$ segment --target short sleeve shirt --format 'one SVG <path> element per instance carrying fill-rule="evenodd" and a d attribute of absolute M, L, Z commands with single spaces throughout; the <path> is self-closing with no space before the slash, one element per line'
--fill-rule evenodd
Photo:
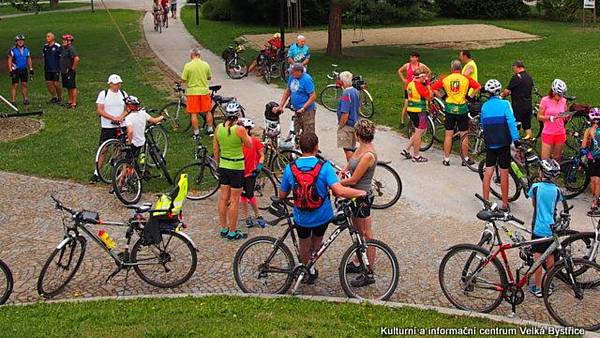
<path fill-rule="evenodd" d="M 567 111 L 567 100 L 562 96 L 558 102 L 552 98 L 546 96 L 541 99 L 540 104 L 540 110 L 544 110 L 544 115 L 548 117 L 553 116 L 557 117 L 559 114 Z M 553 122 L 549 121 L 544 121 L 544 125 L 542 133 L 549 135 L 562 135 L 567 133 L 564 126 L 564 119 L 560 118 Z"/>
<path fill-rule="evenodd" d="M 27 69 L 27 61 L 29 57 L 31 57 L 30 51 L 27 47 L 23 47 L 23 49 L 21 49 L 15 46 L 9 50 L 9 55 L 12 57 L 13 69 L 19 69 L 17 70 Z"/>
<path fill-rule="evenodd" d="M 109 89 L 100 92 L 97 97 L 96 104 L 100 104 L 104 105 L 104 110 L 110 115 L 115 117 L 121 115 L 125 109 L 125 105 L 124 100 L 127 96 L 127 92 L 121 91 L 114 92 Z M 120 126 L 113 125 L 110 120 L 104 117 L 101 117 L 101 128 L 116 128 Z"/>
<path fill-rule="evenodd" d="M 292 59 L 295 63 L 300 63 L 304 61 L 309 58 L 310 58 L 310 50 L 309 46 L 305 44 L 305 45 L 301 47 L 295 43 L 290 46 L 290 48 L 288 52 L 288 57 Z"/>
<path fill-rule="evenodd" d="M 207 95 L 210 93 L 209 86 L 209 80 L 211 79 L 212 75 L 211 69 L 208 63 L 200 59 L 193 59 L 184 66 L 183 72 L 181 77 L 186 82 L 187 88 L 186 95 Z"/>
<path fill-rule="evenodd" d="M 136 112 L 130 113 L 125 119 L 127 127 L 133 129 L 133 134 L 131 142 L 134 146 L 139 147 L 143 146 L 146 141 L 145 136 L 145 132 L 147 121 L 152 117 L 143 109 Z"/>
<path fill-rule="evenodd" d="M 249 147 L 243 146 L 244 162 L 244 177 L 251 176 L 256 169 L 260 159 L 260 155 L 264 147 L 263 143 L 259 139 L 255 137 L 251 137 L 252 145 L 253 146 Z"/>
<path fill-rule="evenodd" d="M 292 76 L 289 77 L 288 82 L 288 87 L 291 94 L 291 98 L 290 98 L 293 109 L 301 109 L 305 104 L 308 100 L 311 94 L 315 92 L 315 87 L 311 76 L 307 73 L 303 73 L 301 77 L 297 79 Z M 314 102 L 305 110 L 309 111 L 315 109 L 316 107 Z"/>
<path fill-rule="evenodd" d="M 528 197 L 536 200 L 535 201 L 533 219 L 533 234 L 537 236 L 544 237 L 552 236 L 552 226 L 555 222 L 555 217 L 557 205 L 559 202 L 563 201 L 564 198 L 559 188 L 554 183 L 547 181 L 533 183 L 528 193 Z"/>
<path fill-rule="evenodd" d="M 74 58 L 79 55 L 78 54 L 73 46 L 64 46 L 61 48 L 60 59 L 60 70 L 62 73 L 66 73 L 70 70 L 71 70 L 74 62 Z"/>
<path fill-rule="evenodd" d="M 361 105 L 359 93 L 357 89 L 353 87 L 349 87 L 344 90 L 338 102 L 337 112 L 338 122 L 342 115 L 345 113 L 349 114 L 348 119 L 346 125 L 351 126 L 355 125 L 359 118 L 359 110 Z"/>
<path fill-rule="evenodd" d="M 513 110 L 517 110 L 522 111 L 527 109 L 532 110 L 532 99 L 531 95 L 534 84 L 534 82 L 530 75 L 525 71 L 518 73 L 513 75 L 507 87 L 507 89 L 511 91 L 511 99 Z"/>
<path fill-rule="evenodd" d="M 52 45 L 46 44 L 43 46 L 44 66 L 44 70 L 47 72 L 60 72 L 60 65 L 61 45 L 57 43 L 50 44 Z"/>
<path fill-rule="evenodd" d="M 333 167 L 329 162 L 325 162 L 322 167 L 316 182 L 317 193 L 325 199 L 321 207 L 313 211 L 302 211 L 294 208 L 293 213 L 294 221 L 297 226 L 309 228 L 314 228 L 326 224 L 332 220 L 334 214 L 329 195 L 329 190 L 331 186 L 339 182 L 339 180 Z M 295 185 L 295 181 L 289 163 L 284 170 L 280 189 L 283 193 L 290 193 Z M 296 164 L 300 170 L 307 171 L 315 167 L 318 161 L 317 157 L 301 157 L 296 160 Z"/>

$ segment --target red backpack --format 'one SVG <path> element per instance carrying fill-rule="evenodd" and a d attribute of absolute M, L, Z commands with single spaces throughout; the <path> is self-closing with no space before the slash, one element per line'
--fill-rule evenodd
<path fill-rule="evenodd" d="M 316 181 L 325 162 L 319 160 L 313 168 L 307 171 L 303 171 L 298 168 L 295 161 L 290 165 L 291 171 L 296 182 L 293 189 L 294 205 L 297 209 L 304 211 L 313 211 L 321 207 L 324 201 L 323 197 L 319 195 L 316 186 Z"/>

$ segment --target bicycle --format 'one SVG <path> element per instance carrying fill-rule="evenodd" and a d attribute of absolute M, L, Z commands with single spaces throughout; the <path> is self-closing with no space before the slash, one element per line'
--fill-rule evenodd
<path fill-rule="evenodd" d="M 589 185 L 591 180 L 588 167 L 588 154 L 586 150 L 581 149 L 578 154 L 570 158 L 564 160 L 560 162 L 561 174 L 558 179 L 558 180 L 564 188 L 565 197 L 570 199 L 579 195 L 585 191 Z"/>
<path fill-rule="evenodd" d="M 197 262 L 197 247 L 190 237 L 182 230 L 185 226 L 178 217 L 166 223 L 161 223 L 160 230 L 160 242 L 149 244 L 144 236 L 145 227 L 148 223 L 148 219 L 142 215 L 157 213 L 165 210 L 152 210 L 149 204 L 138 206 L 126 206 L 134 211 L 134 215 L 126 223 L 101 220 L 97 212 L 82 210 L 78 211 L 65 206 L 55 197 L 51 196 L 56 209 L 64 213 L 63 222 L 64 238 L 52 252 L 43 266 L 37 282 L 37 290 L 40 296 L 47 298 L 51 298 L 61 293 L 79 270 L 86 251 L 87 240 L 83 233 L 102 249 L 114 261 L 116 268 L 108 277 L 105 283 L 121 271 L 126 270 L 125 284 L 126 288 L 129 270 L 133 268 L 137 275 L 145 282 L 153 286 L 161 288 L 174 288 L 188 281 L 196 270 Z M 122 252 L 116 252 L 115 248 L 110 248 L 87 227 L 91 225 L 103 225 L 123 227 L 127 228 L 125 233 L 126 245 Z M 129 249 L 134 233 L 138 235 L 138 239 L 129 252 Z"/>
<path fill-rule="evenodd" d="M 9 298 L 12 292 L 14 284 L 13 276 L 11 271 L 7 264 L 0 259 L 0 305 L 4 304 Z"/>
<path fill-rule="evenodd" d="M 296 264 L 294 254 L 298 259 L 298 241 L 294 231 L 295 225 L 287 204 L 281 199 L 275 197 L 271 200 L 278 209 L 283 211 L 284 215 L 272 222 L 273 225 L 285 220 L 287 224 L 286 232 L 279 238 L 264 236 L 256 237 L 246 242 L 238 249 L 233 262 L 233 270 L 236 283 L 244 293 L 261 293 L 284 294 L 292 287 L 291 294 L 295 294 L 302 280 L 308 276 L 311 269 L 340 234 L 348 228 L 352 243 L 342 257 L 339 268 L 340 283 L 346 295 L 351 298 L 386 300 L 390 298 L 396 289 L 399 278 L 399 266 L 393 250 L 380 240 L 365 240 L 358 232 L 352 222 L 351 200 L 336 200 L 336 215 L 332 221 L 337 227 L 310 259 L 307 265 Z M 354 275 L 346 271 L 346 266 L 357 257 L 361 271 L 374 275 L 376 282 L 368 286 L 358 287 L 353 287 L 350 278 Z M 294 255 L 285 243 L 289 235 L 293 243 Z M 377 257 L 376 262 L 369 261 L 367 251 L 378 250 L 371 257 Z"/>
<path fill-rule="evenodd" d="M 338 102 L 342 94 L 343 90 L 342 84 L 339 77 L 339 72 L 335 70 L 339 65 L 332 64 L 333 69 L 330 75 L 327 75 L 327 78 L 335 82 L 326 86 L 319 94 L 319 102 L 327 109 L 333 112 L 336 112 Z M 358 90 L 360 95 L 361 106 L 359 110 L 360 115 L 365 118 L 371 118 L 375 112 L 374 104 L 372 96 L 368 90 L 368 86 L 365 80 L 359 75 L 353 77 L 352 82 L 352 86 Z"/>
<path fill-rule="evenodd" d="M 248 67 L 247 62 L 241 54 L 246 50 L 245 42 L 241 41 L 234 41 L 235 44 L 232 46 L 228 46 L 222 53 L 222 57 L 225 63 L 225 70 L 228 76 L 232 79 L 240 79 L 247 76 L 248 71 Z"/>
<path fill-rule="evenodd" d="M 528 280 L 535 270 L 541 266 L 549 256 L 557 252 L 560 259 L 545 276 L 542 288 L 544 303 L 551 316 L 560 324 L 564 326 L 596 330 L 600 328 L 600 321 L 596 320 L 598 299 L 600 295 L 597 276 L 591 282 L 584 279 L 591 273 L 600 273 L 600 265 L 581 258 L 572 258 L 569 252 L 562 244 L 556 232 L 568 228 L 570 218 L 568 213 L 561 213 L 560 219 L 554 227 L 555 232 L 552 237 L 532 240 L 516 240 L 512 243 L 500 245 L 493 253 L 484 248 L 471 244 L 459 244 L 451 247 L 442 260 L 439 269 L 439 283 L 446 298 L 459 309 L 481 312 L 491 312 L 505 300 L 510 304 L 514 315 L 517 306 L 524 301 L 525 295 L 522 288 L 527 285 Z M 511 249 L 529 248 L 534 244 L 550 243 L 548 249 L 530 267 L 523 263 L 517 270 L 515 279 L 510 268 L 507 251 Z M 504 217 L 489 211 L 482 218 L 488 220 Z M 587 305 L 593 305 L 593 309 L 579 310 L 576 305 Z M 576 304 L 566 304 L 575 298 Z M 498 257 L 502 257 L 502 263 Z"/>
<path fill-rule="evenodd" d="M 269 84 L 272 82 L 272 79 L 282 77 L 282 71 L 283 61 L 277 56 L 281 55 L 275 47 L 269 46 L 265 50 L 261 50 L 257 58 L 257 65 L 260 72 L 261 72 L 266 83 Z M 276 57 L 271 56 L 274 54 Z"/>

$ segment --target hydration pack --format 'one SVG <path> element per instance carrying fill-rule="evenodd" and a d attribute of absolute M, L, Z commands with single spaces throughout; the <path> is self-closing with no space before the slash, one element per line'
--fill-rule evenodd
<path fill-rule="evenodd" d="M 297 209 L 304 211 L 313 211 L 321 207 L 324 202 L 324 198 L 318 194 L 316 183 L 317 180 L 324 163 L 323 161 L 318 161 L 316 165 L 311 169 L 307 171 L 303 171 L 299 169 L 295 161 L 290 166 L 290 168 L 295 180 L 295 185 L 293 189 L 294 205 Z"/>

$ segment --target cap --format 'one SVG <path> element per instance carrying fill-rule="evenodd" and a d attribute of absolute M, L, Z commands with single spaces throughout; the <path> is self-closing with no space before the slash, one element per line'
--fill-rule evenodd
<path fill-rule="evenodd" d="M 515 60 L 512 65 L 512 66 L 521 67 L 525 67 L 525 65 L 523 61 L 521 60 Z"/>
<path fill-rule="evenodd" d="M 304 72 L 305 67 L 300 63 L 295 63 L 292 67 L 292 71 L 300 71 Z"/>
<path fill-rule="evenodd" d="M 111 74 L 108 79 L 107 83 L 110 84 L 118 84 L 123 82 L 120 76 L 116 74 Z"/>

